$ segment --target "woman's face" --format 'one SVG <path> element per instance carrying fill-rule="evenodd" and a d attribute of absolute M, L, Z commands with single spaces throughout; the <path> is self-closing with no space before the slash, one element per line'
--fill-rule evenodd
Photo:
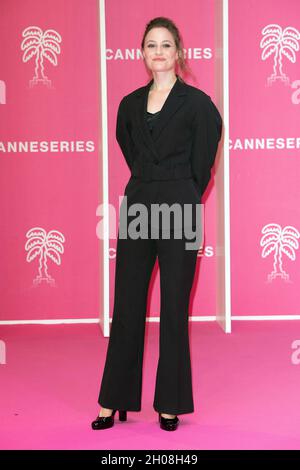
<path fill-rule="evenodd" d="M 144 48 L 142 51 L 145 62 L 148 68 L 153 72 L 165 71 L 175 69 L 176 61 L 178 58 L 178 54 L 172 33 L 167 28 L 161 27 L 155 27 L 150 30 L 145 37 Z"/>

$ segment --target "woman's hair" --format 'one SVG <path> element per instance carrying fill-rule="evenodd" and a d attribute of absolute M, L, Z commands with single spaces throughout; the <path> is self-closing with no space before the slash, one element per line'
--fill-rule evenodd
<path fill-rule="evenodd" d="M 147 23 L 146 27 L 141 44 L 142 49 L 144 49 L 145 38 L 148 32 L 152 29 L 156 27 L 163 27 L 169 30 L 173 36 L 178 54 L 178 61 L 177 63 L 182 75 L 184 75 L 187 73 L 192 73 L 184 58 L 183 45 L 182 39 L 179 31 L 177 27 L 174 22 L 170 19 L 166 17 L 155 17 Z M 184 81 L 182 77 L 178 74 L 179 80 Z"/>

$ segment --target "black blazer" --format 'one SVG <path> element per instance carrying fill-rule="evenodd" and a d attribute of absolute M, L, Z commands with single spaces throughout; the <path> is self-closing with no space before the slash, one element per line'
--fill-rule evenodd
<path fill-rule="evenodd" d="M 217 150 L 222 131 L 222 119 L 218 110 L 209 96 L 204 91 L 179 80 L 178 76 L 166 100 L 154 125 L 153 133 L 151 136 L 146 117 L 148 95 L 153 79 L 148 84 L 137 89 L 122 98 L 118 108 L 116 128 L 116 137 L 131 173 L 131 177 L 126 187 L 125 194 L 127 194 L 133 179 L 141 185 L 146 182 L 156 182 L 163 188 L 162 181 L 187 180 L 193 185 L 194 197 L 199 202 L 206 188 L 211 176 L 211 169 L 214 163 Z M 177 188 L 181 182 L 177 181 Z"/>

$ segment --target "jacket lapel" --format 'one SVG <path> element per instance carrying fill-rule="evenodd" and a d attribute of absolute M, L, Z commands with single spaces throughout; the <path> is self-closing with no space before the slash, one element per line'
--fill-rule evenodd
<path fill-rule="evenodd" d="M 138 103 L 137 108 L 137 116 L 139 125 L 145 141 L 157 160 L 161 159 L 157 151 L 155 144 L 162 131 L 167 125 L 172 117 L 183 104 L 185 100 L 186 92 L 186 85 L 177 78 L 175 83 L 169 93 L 160 112 L 159 116 L 155 123 L 152 135 L 149 129 L 147 121 L 147 112 L 148 96 L 150 88 L 154 80 L 152 79 L 146 86 L 142 87 L 136 95 Z"/>

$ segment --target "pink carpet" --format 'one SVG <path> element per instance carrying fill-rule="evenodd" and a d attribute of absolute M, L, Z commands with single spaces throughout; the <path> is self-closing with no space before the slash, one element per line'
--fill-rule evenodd
<path fill-rule="evenodd" d="M 300 449 L 300 410 L 299 401 L 300 379 L 300 365 L 292 363 L 292 342 L 300 338 L 300 325 L 298 321 L 233 321 L 232 334 L 225 334 L 216 323 L 190 323 L 190 337 L 195 413 L 181 415 L 179 429 L 173 433 L 159 429 L 157 414 L 152 407 L 158 352 L 158 324 L 146 323 L 142 408 L 142 412 L 128 412 L 127 422 L 120 422 L 116 416 L 115 426 L 107 430 L 93 431 L 90 426 L 91 421 L 96 418 L 99 410 L 97 400 L 108 340 L 102 336 L 98 325 L 45 325 L 1 326 L 0 339 L 6 342 L 6 364 L 0 365 L 1 391 L 0 411 L 1 415 L 0 442 L 1 449 L 164 449 Z"/>

